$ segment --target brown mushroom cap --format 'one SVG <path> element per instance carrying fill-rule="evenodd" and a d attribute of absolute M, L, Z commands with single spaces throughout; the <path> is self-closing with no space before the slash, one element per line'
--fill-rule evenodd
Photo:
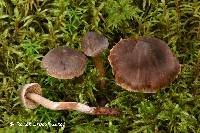
<path fill-rule="evenodd" d="M 82 45 L 83 51 L 87 56 L 91 56 L 93 57 L 99 54 L 104 50 L 107 48 L 108 48 L 109 42 L 108 44 L 108 39 L 104 36 L 96 32 L 89 32 L 83 37 L 82 41 Z"/>
<path fill-rule="evenodd" d="M 42 91 L 41 86 L 37 83 L 29 83 L 31 84 L 27 84 L 22 87 L 20 93 L 20 98 L 22 102 L 22 105 L 27 108 L 32 109 L 34 109 L 38 107 L 39 105 L 38 103 L 34 102 L 34 101 L 27 98 L 26 95 L 26 94 L 30 93 L 34 93 L 40 95 L 42 95 Z"/>
<path fill-rule="evenodd" d="M 58 47 L 60 48 L 55 48 L 51 50 L 46 54 L 42 60 L 42 66 L 47 72 L 50 76 L 60 79 L 71 79 L 75 77 L 77 77 L 83 74 L 84 71 L 86 66 L 86 56 L 82 53 L 66 47 Z"/>
<path fill-rule="evenodd" d="M 138 39 L 123 39 L 118 42 L 118 44 L 113 47 L 108 58 L 110 63 L 112 67 L 112 70 L 115 76 L 116 81 L 118 85 L 130 91 L 140 92 L 147 93 L 155 93 L 156 91 L 172 82 L 176 77 L 180 70 L 180 65 L 178 61 L 169 48 L 165 42 L 159 39 L 153 38 L 142 37 Z"/>

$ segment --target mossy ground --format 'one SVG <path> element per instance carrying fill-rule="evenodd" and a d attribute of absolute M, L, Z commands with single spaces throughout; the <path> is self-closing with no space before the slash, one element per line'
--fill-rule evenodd
<path fill-rule="evenodd" d="M 30 132 L 73 132 L 82 133 L 86 132 L 95 133 L 115 133 L 120 132 L 124 133 L 129 132 L 133 133 L 138 132 L 160 132 L 165 133 L 172 132 L 195 133 L 200 132 L 200 2 L 197 0 L 106 0 L 79 0 L 75 1 L 71 0 L 0 0 L 0 104 L 0 133 Z M 130 92 L 124 90 L 115 84 L 114 78 L 107 57 L 111 48 L 122 38 L 133 38 L 140 36 L 153 36 L 166 41 L 173 52 L 177 57 L 182 65 L 181 71 L 177 79 L 170 85 L 164 89 L 153 95 Z M 98 74 L 91 59 L 88 59 L 87 68 L 81 77 L 70 80 L 60 80 L 50 77 L 46 73 L 41 67 L 41 58 L 51 49 L 60 46 L 65 46 L 81 51 L 81 45 L 80 44 L 82 36 L 88 31 L 99 31 L 108 38 L 110 43 L 109 48 L 102 56 L 104 60 L 106 71 L 106 92 L 99 92 Z M 42 107 L 32 110 L 23 108 L 20 103 L 18 92 L 22 85 L 32 82 L 38 82 L 43 88 L 43 95 L 53 101 L 75 101 L 96 106 L 98 102 L 97 95 L 104 95 L 108 100 L 106 106 L 119 108 L 122 112 L 121 116 L 117 117 L 99 116 L 91 116 L 74 111 L 52 111 Z M 64 126 L 19 126 L 27 122 L 38 123 L 61 123 L 65 122 Z M 15 126 L 11 126 L 14 122 Z"/>

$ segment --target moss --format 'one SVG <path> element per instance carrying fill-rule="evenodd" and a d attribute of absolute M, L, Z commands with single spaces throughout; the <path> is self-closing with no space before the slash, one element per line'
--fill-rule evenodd
<path fill-rule="evenodd" d="M 153 132 L 200 132 L 200 26 L 200 2 L 197 0 L 172 0 L 168 1 L 148 0 L 115 0 L 87 0 L 83 1 L 63 0 L 53 0 L 47 1 L 33 0 L 29 1 L 17 0 L 0 0 L 0 98 L 0 128 L 0 132 L 87 132 Z M 99 86 L 96 82 L 98 74 L 91 59 L 89 57 L 86 71 L 81 77 L 70 80 L 60 80 L 47 76 L 46 72 L 42 69 L 40 64 L 42 57 L 52 48 L 65 45 L 74 49 L 81 50 L 80 42 L 82 37 L 86 32 L 91 30 L 95 31 L 99 31 L 109 39 L 110 44 L 109 49 L 121 38 L 135 37 L 140 36 L 154 36 L 166 41 L 173 52 L 177 57 L 182 65 L 181 71 L 178 77 L 171 85 L 155 94 L 152 95 L 128 92 L 116 85 L 107 58 L 109 50 L 104 53 L 102 57 L 104 60 L 106 71 L 106 85 L 107 91 L 99 92 Z M 107 106 L 119 108 L 122 112 L 121 116 L 117 117 L 96 116 L 90 116 L 74 111 L 53 111 L 40 107 L 33 110 L 25 109 L 21 106 L 18 94 L 20 87 L 26 83 L 37 82 L 42 85 L 44 92 L 44 96 L 55 101 L 77 101 L 91 105 L 98 105 L 97 96 L 101 93 L 107 98 Z M 54 126 L 50 125 L 44 126 L 19 126 L 20 122 L 26 124 L 31 121 L 32 124 L 43 123 L 64 123 L 64 126 Z"/>

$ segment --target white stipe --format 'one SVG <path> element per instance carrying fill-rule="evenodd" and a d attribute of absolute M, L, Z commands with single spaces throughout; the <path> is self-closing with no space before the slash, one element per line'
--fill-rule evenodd
<path fill-rule="evenodd" d="M 33 93 L 28 93 L 26 96 L 30 99 L 43 106 L 50 109 L 55 110 L 56 110 L 56 109 L 59 105 L 59 103 L 51 101 L 50 100 L 43 97 L 37 94 Z"/>

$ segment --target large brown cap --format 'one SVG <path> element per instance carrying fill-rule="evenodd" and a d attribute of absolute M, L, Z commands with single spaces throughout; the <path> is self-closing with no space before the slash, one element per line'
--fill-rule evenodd
<path fill-rule="evenodd" d="M 23 106 L 30 109 L 34 109 L 38 107 L 39 105 L 38 103 L 34 102 L 34 101 L 27 98 L 26 95 L 26 94 L 30 93 L 34 93 L 40 95 L 42 95 L 42 91 L 41 86 L 37 83 L 29 83 L 31 84 L 27 84 L 22 87 L 20 93 L 20 98 Z"/>
<path fill-rule="evenodd" d="M 169 48 L 165 42 L 159 39 L 153 38 L 142 37 L 138 39 L 123 39 L 118 42 L 112 49 L 108 58 L 110 63 L 112 67 L 112 70 L 115 76 L 116 81 L 118 85 L 130 91 L 140 92 L 147 93 L 155 93 L 156 91 L 172 82 L 176 77 L 180 70 L 180 65 L 178 61 Z"/>
<path fill-rule="evenodd" d="M 58 47 L 60 48 L 55 48 L 49 51 L 44 57 L 42 61 L 42 67 L 46 69 L 47 73 L 51 76 L 60 79 L 71 79 L 75 77 L 77 77 L 83 74 L 84 71 L 86 66 L 86 56 L 82 53 L 66 47 Z"/>
<path fill-rule="evenodd" d="M 87 56 L 91 56 L 93 57 L 99 54 L 104 51 L 107 47 L 108 49 L 109 42 L 108 44 L 108 39 L 102 35 L 96 32 L 89 32 L 83 37 L 82 41 L 82 45 L 83 51 Z"/>

